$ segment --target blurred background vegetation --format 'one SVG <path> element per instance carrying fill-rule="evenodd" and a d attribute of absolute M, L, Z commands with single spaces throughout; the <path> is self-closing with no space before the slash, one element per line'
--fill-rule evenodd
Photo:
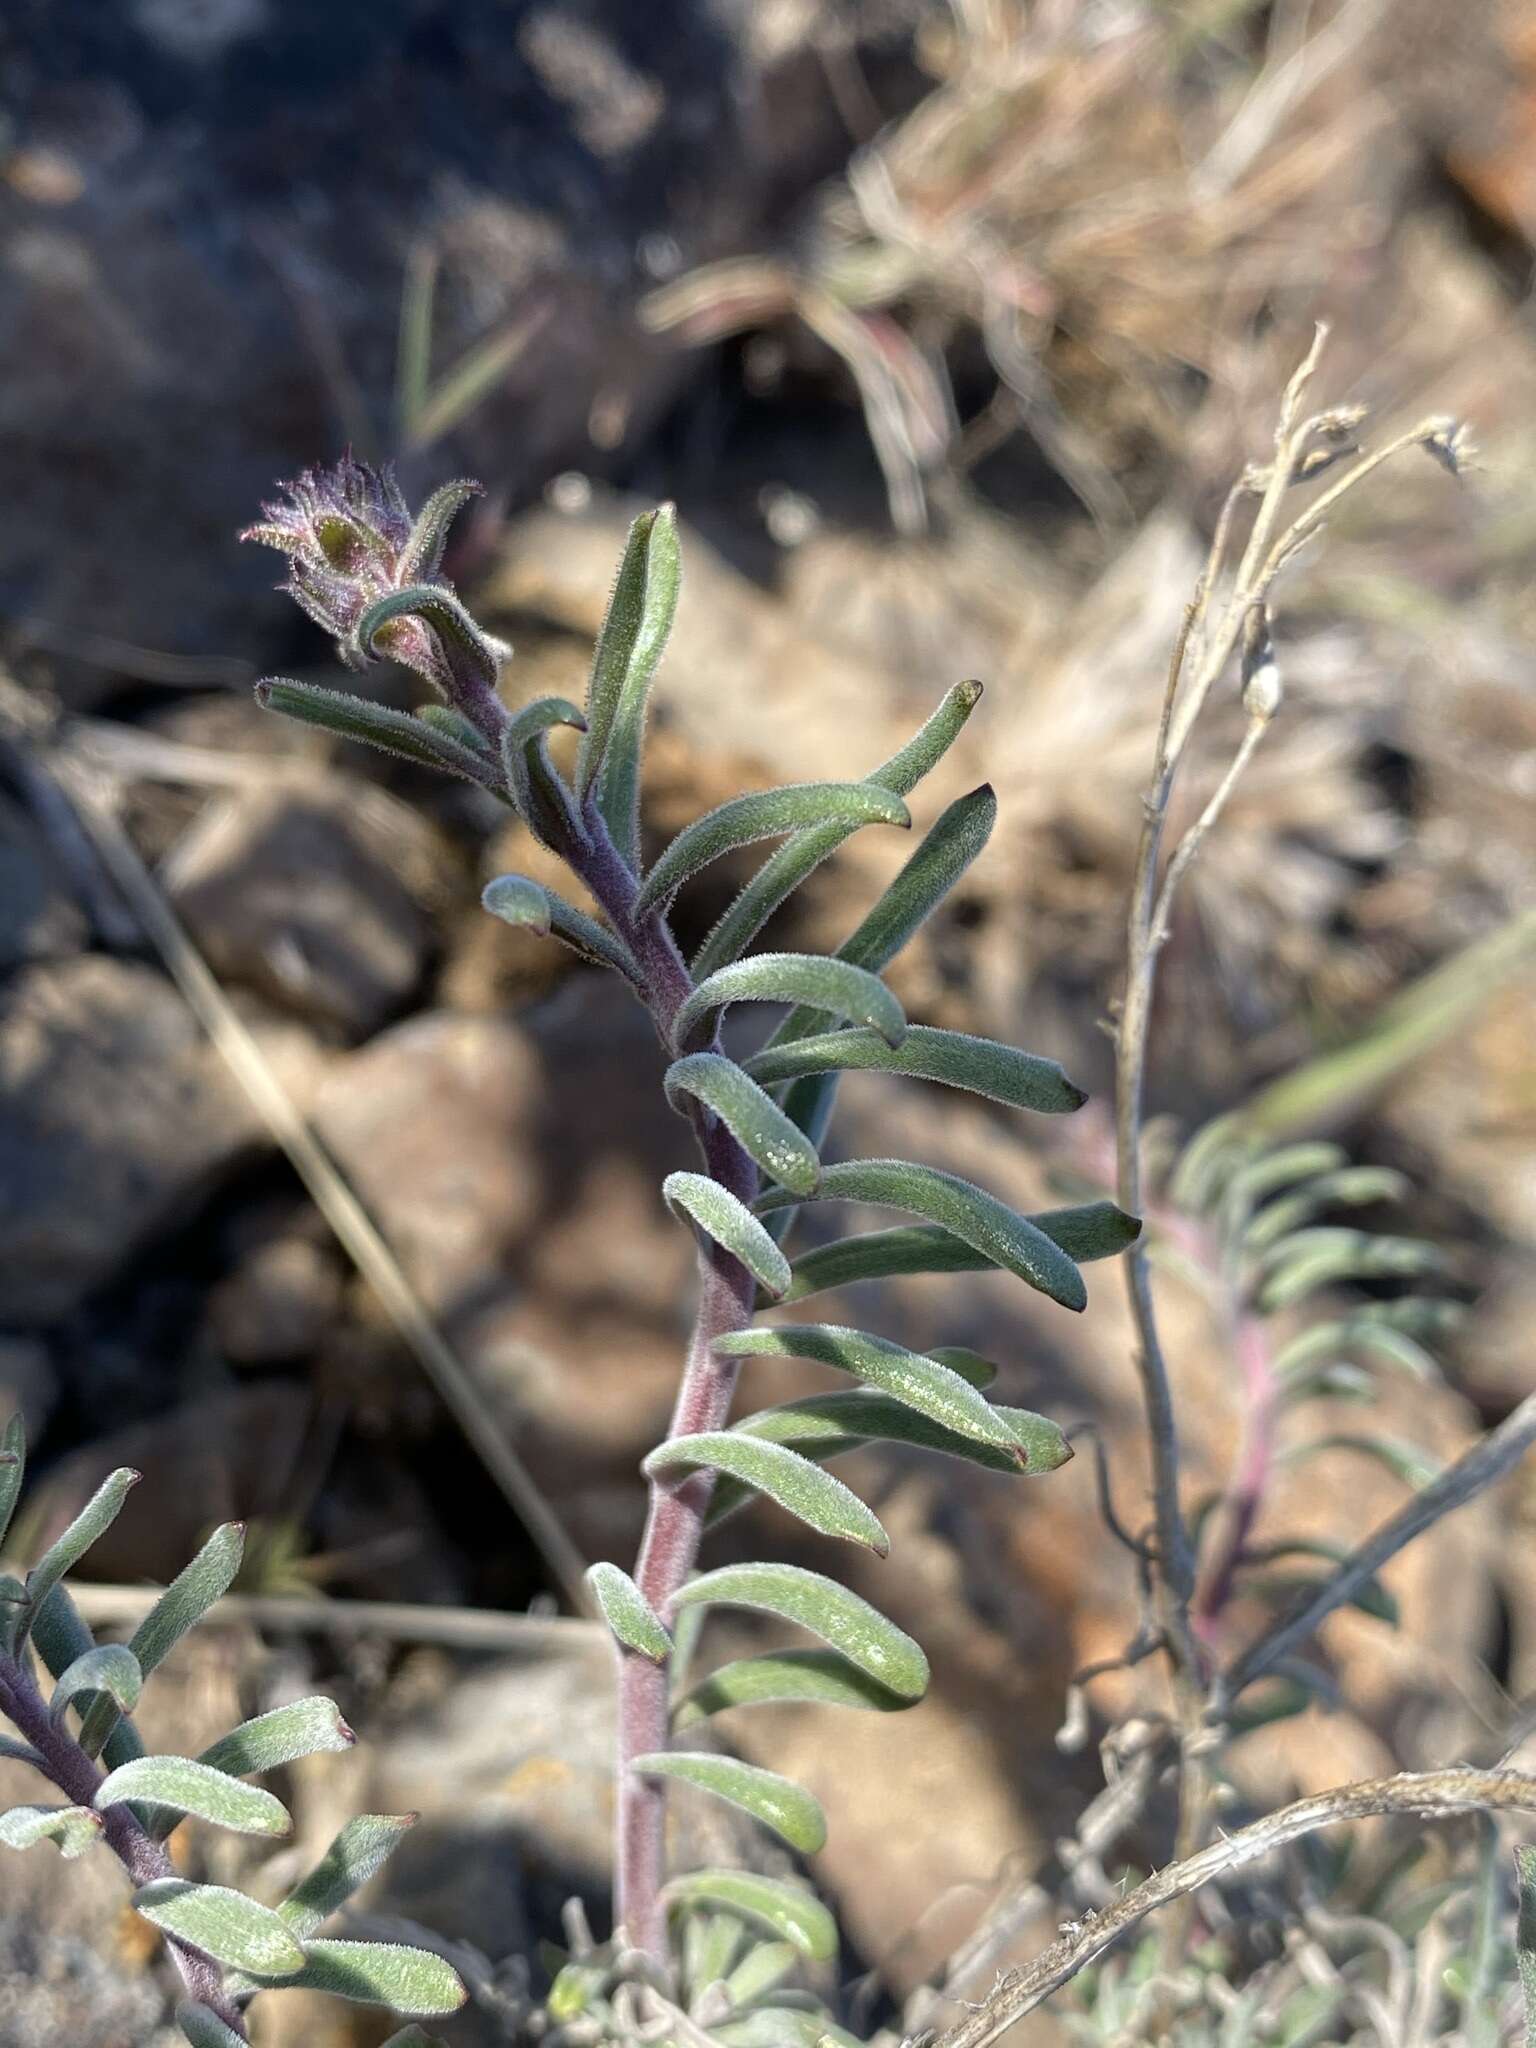
<path fill-rule="evenodd" d="M 687 1302 L 689 1252 L 654 1191 L 687 1150 L 639 1011 L 557 952 L 480 914 L 481 882 L 543 858 L 487 799 L 264 718 L 248 685 L 273 667 L 331 682 L 330 651 L 268 587 L 272 561 L 232 540 L 276 480 L 342 449 L 396 462 L 409 498 L 457 472 L 486 483 L 447 568 L 518 653 L 511 690 L 577 694 L 627 517 L 664 496 L 680 504 L 688 581 L 658 701 L 651 771 L 656 842 L 742 786 L 865 773 L 964 674 L 988 686 L 932 805 L 986 776 L 1000 791 L 999 833 L 893 979 L 912 1014 L 1048 1051 L 1096 1096 L 1063 1139 L 859 1080 L 846 1086 L 849 1147 L 932 1157 L 1031 1207 L 1109 1176 L 1107 1085 L 1125 895 L 1166 658 L 1227 485 L 1265 449 L 1275 396 L 1320 318 L 1334 327 L 1317 394 L 1390 426 L 1438 411 L 1472 420 L 1486 460 L 1465 485 L 1413 464 L 1361 491 L 1276 605 L 1286 708 L 1187 891 L 1165 963 L 1150 1106 L 1182 1132 L 1302 1070 L 1285 1125 L 1409 1176 L 1408 1227 L 1443 1248 L 1468 1315 L 1444 1346 L 1445 1384 L 1375 1383 L 1372 1428 L 1443 1461 L 1530 1390 L 1536 1303 L 1536 1053 L 1526 961 L 1536 894 L 1536 328 L 1536 30 L 1521 0 L 761 0 L 332 0 L 126 0 L 113 8 L 8 0 L 0 37 L 0 1402 L 21 1404 L 39 1453 L 32 1531 L 55 1530 L 109 1464 L 149 1475 L 92 1565 L 103 1592 L 167 1578 L 214 1520 L 253 1523 L 247 1592 L 332 1604 L 331 1621 L 217 1632 L 177 1666 L 181 1717 L 212 1729 L 300 1690 L 333 1689 L 368 1743 L 295 1785 L 306 1851 L 357 1802 L 426 1812 L 381 1904 L 504 1960 L 557 1928 L 560 1901 L 605 1890 L 608 1655 L 579 1627 L 472 1651 L 416 1618 L 361 1627 L 340 1602 L 515 1610 L 559 1599 L 563 1556 L 627 1558 L 643 1506 L 635 1466 L 665 1422 Z M 837 1717 L 742 1728 L 743 1747 L 827 1793 L 839 1817 L 819 1881 L 861 1880 L 846 1930 L 877 2002 L 917 1985 L 1072 1821 L 1097 1771 L 1053 1744 L 1070 1673 L 1122 1648 L 1135 1623 L 1135 1574 L 1101 1528 L 1088 1456 L 1041 1489 L 988 1489 L 892 1450 L 864 1454 L 905 1571 L 880 1599 L 933 1653 L 933 1697 L 890 1725 L 878 1778 Z M 1388 1571 L 1401 1621 L 1337 1616 L 1320 1655 L 1334 1695 L 1244 1744 L 1242 1796 L 1259 1802 L 1487 1747 L 1536 1683 L 1535 1494 L 1528 1472 Z M 1118 1280 L 1102 1272 L 1073 1331 L 998 1278 L 903 1282 L 907 1340 L 963 1339 L 1002 1362 L 1001 1398 L 1098 1425 L 1128 1518 L 1145 1502 L 1141 1431 Z M 159 2005 L 91 1961 L 122 1933 L 115 1884 L 26 1862 L 0 1869 L 0 2043 L 146 2041 Z M 1352 1544 L 1402 1498 L 1404 1472 L 1349 1451 L 1359 1407 L 1325 1388 L 1276 1510 L 1319 1543 Z M 1195 1295 L 1169 1281 L 1170 1339 L 1195 1491 L 1221 1485 L 1240 1423 L 1231 1366 Z M 819 874 L 770 937 L 835 945 L 901 856 L 873 834 Z M 1488 940 L 1407 1056 L 1316 1070 L 1315 1056 L 1368 1035 L 1420 976 Z M 261 2040 L 362 2048 L 375 2034 L 293 1995 Z M 365 1279 L 334 1228 L 350 1189 L 382 1236 Z M 747 870 L 729 867 L 689 891 L 681 921 L 701 936 Z M 1235 693 L 1187 794 L 1203 802 L 1242 725 Z M 294 1165 L 309 1126 L 340 1172 L 318 1206 Z M 787 1522 L 753 1531 L 743 1555 L 810 1546 Z M 1132 1673 L 1093 1694 L 1105 1723 L 1136 1706 Z M 489 1443 L 513 1445 L 557 1534 L 504 1463 Z"/>

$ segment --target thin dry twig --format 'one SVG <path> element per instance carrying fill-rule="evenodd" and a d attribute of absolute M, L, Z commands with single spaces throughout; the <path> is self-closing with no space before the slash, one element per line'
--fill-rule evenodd
<path fill-rule="evenodd" d="M 934 2048 L 986 2048 L 1113 1944 L 1127 1930 L 1151 1912 L 1329 1825 L 1400 1812 L 1426 1819 L 1441 1818 L 1471 1811 L 1512 1811 L 1536 1813 L 1536 1776 L 1455 1769 L 1428 1773 L 1409 1773 L 1341 1788 L 1293 1803 L 1165 1868 L 1084 1925 L 1063 1935 L 1027 1968 L 1009 1973 L 983 2002 L 939 2038 Z"/>
<path fill-rule="evenodd" d="M 473 1652 L 537 1654 L 607 1640 L 598 1624 L 570 1617 L 498 1613 L 487 1610 L 314 1597 L 227 1594 L 208 1610 L 203 1624 L 244 1625 L 265 1633 L 315 1635 L 348 1638 L 364 1636 Z M 89 1625 L 96 1626 L 136 1626 L 162 1597 L 160 1589 L 69 1583 L 70 1596 Z"/>
<path fill-rule="evenodd" d="M 1413 1540 L 1511 1471 L 1536 1442 L 1536 1397 L 1533 1393 L 1497 1427 L 1409 1500 L 1330 1574 L 1315 1591 L 1244 1654 L 1227 1675 L 1220 1689 L 1229 1701 L 1309 1638 L 1332 1611 L 1349 1600 L 1374 1573 Z"/>

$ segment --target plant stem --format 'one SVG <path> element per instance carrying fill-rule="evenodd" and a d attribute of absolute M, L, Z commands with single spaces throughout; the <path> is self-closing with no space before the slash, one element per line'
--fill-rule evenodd
<path fill-rule="evenodd" d="M 633 1757 L 670 1747 L 670 1665 L 621 1649 L 619 1674 L 614 1917 L 629 1943 L 664 1964 L 667 1950 L 663 1887 L 665 1788 L 631 1770 Z M 728 1420 L 740 1363 L 715 1355 L 717 1339 L 750 1323 L 757 1293 L 751 1273 L 720 1246 L 701 1236 L 699 1243 L 699 1297 L 687 1359 L 665 1439 L 720 1429 Z M 692 980 L 663 918 L 633 915 L 636 879 L 614 846 L 594 805 L 584 819 L 589 841 L 567 855 L 640 965 L 645 1000 L 664 1044 L 670 1048 L 676 1013 L 693 988 Z M 671 1622 L 673 1602 L 695 1566 L 714 1483 L 712 1472 L 651 1478 L 647 1515 L 634 1579 L 662 1620 Z M 757 1167 L 723 1124 L 698 1105 L 689 1111 L 707 1173 L 748 1206 L 758 1192 Z"/>
<path fill-rule="evenodd" d="M 1218 1627 L 1232 1594 L 1233 1585 L 1266 1494 L 1273 1468 L 1276 1387 L 1262 1324 L 1257 1317 L 1243 1313 L 1237 1322 L 1232 1341 L 1244 1392 L 1243 1432 L 1233 1477 L 1221 1507 L 1222 1530 L 1207 1579 L 1194 1608 L 1196 1629 L 1208 1648 L 1214 1648 Z"/>
<path fill-rule="evenodd" d="M 19 1658 L 0 1658 L 0 1708 L 36 1752 L 48 1777 L 72 1805 L 92 1809 L 106 1774 L 51 1715 L 29 1666 Z M 104 1838 L 137 1887 L 178 1875 L 167 1850 L 140 1825 L 128 1803 L 113 1802 L 101 1809 Z M 208 2006 L 242 2041 L 248 2038 L 242 2014 L 226 1992 L 221 1967 L 210 1957 L 167 1936 L 167 1945 L 190 1999 Z"/>

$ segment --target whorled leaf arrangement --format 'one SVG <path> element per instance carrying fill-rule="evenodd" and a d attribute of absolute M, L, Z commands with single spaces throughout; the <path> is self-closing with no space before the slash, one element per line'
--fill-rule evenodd
<path fill-rule="evenodd" d="M 972 682 L 951 688 L 914 740 L 861 781 L 803 785 L 737 797 L 685 829 L 646 870 L 640 857 L 640 773 L 648 694 L 672 625 L 681 574 L 675 516 L 667 506 L 634 521 L 597 645 L 585 708 L 547 697 L 513 712 L 497 693 L 505 651 L 477 627 L 438 573 L 444 528 L 470 487 L 446 486 L 412 524 L 389 482 L 350 466 L 303 480 L 251 535 L 290 554 L 292 592 L 335 633 L 349 666 L 386 654 L 423 674 L 444 700 L 413 717 L 288 681 L 260 685 L 265 705 L 475 781 L 508 805 L 565 864 L 601 910 L 595 919 L 528 877 L 502 876 L 484 891 L 485 907 L 613 970 L 648 1008 L 670 1059 L 665 1090 L 699 1142 L 699 1170 L 669 1175 L 662 1193 L 699 1242 L 699 1303 L 671 1433 L 645 1461 L 650 1510 L 636 1570 L 594 1566 L 590 1589 L 614 1636 L 620 1664 L 616 1921 L 633 1947 L 668 1969 L 668 1914 L 676 1908 L 686 1944 L 719 1946 L 717 1982 L 734 1983 L 738 1937 L 753 1928 L 778 1952 L 824 1958 L 836 1944 L 832 1921 L 804 1887 L 728 1871 L 695 1871 L 664 1881 L 662 1821 L 665 1786 L 680 1779 L 744 1810 L 802 1854 L 820 1847 L 826 1823 L 808 1792 L 727 1756 L 677 1748 L 674 1735 L 729 1707 L 812 1700 L 891 1712 L 922 1697 L 929 1672 L 920 1646 L 865 1601 L 822 1573 L 771 1562 L 696 1571 L 706 1529 L 751 1496 L 768 1497 L 815 1530 L 885 1554 L 886 1532 L 827 1463 L 872 1440 L 923 1445 L 1004 1473 L 1046 1473 L 1071 1454 L 1054 1423 L 985 1398 L 991 1367 L 963 1352 L 916 1353 L 882 1336 L 826 1324 L 757 1325 L 758 1311 L 850 1282 L 911 1273 L 1002 1268 L 1072 1310 L 1086 1305 L 1080 1263 L 1122 1251 L 1139 1226 L 1108 1202 L 1025 1217 L 969 1181 L 895 1158 L 822 1165 L 820 1151 L 842 1072 L 868 1070 L 925 1078 L 1014 1108 L 1067 1113 L 1085 1098 L 1053 1062 L 963 1034 L 912 1025 L 880 974 L 983 849 L 996 811 L 986 786 L 950 804 L 849 939 L 831 957 L 747 950 L 779 905 L 856 829 L 911 824 L 906 798 L 955 740 L 981 696 Z M 820 1645 L 729 1662 L 674 1698 L 675 1630 L 704 1608 L 760 1612 L 804 1630 Z M 668 919 L 674 893 L 720 854 L 771 837 L 779 842 L 688 963 Z M 746 1360 L 810 1359 L 853 1385 L 730 1421 L 737 1378 Z M 784 1247 L 799 1205 L 819 1201 L 875 1205 L 912 1220 L 792 1256 Z M 776 1005 L 783 1012 L 760 1051 L 740 1062 L 722 1050 L 721 1019 L 736 1004 Z M 581 735 L 569 777 L 551 760 L 548 737 L 563 726 Z M 748 1961 L 751 1985 L 777 1983 L 773 1969 Z"/>
<path fill-rule="evenodd" d="M 64 1578 L 111 1525 L 140 1475 L 124 1467 L 108 1476 L 88 1504 L 24 1577 L 0 1574 L 0 1716 L 13 1725 L 17 1737 L 0 1736 L 0 1757 L 32 1766 L 63 1800 L 0 1812 L 0 1844 L 19 1851 L 50 1841 L 69 1859 L 102 1846 L 116 1855 L 133 1883 L 133 1909 L 164 1934 L 186 1991 L 176 2017 L 192 2048 L 235 2048 L 249 2040 L 244 2015 L 262 1989 L 305 1987 L 417 2017 L 445 2016 L 464 2003 L 465 1990 L 450 1965 L 425 1949 L 321 1936 L 319 1929 L 376 1873 L 416 1817 L 367 1815 L 347 1823 L 315 1869 L 273 1908 L 224 1886 L 191 1882 L 178 1875 L 166 1839 L 186 1817 L 239 1833 L 276 1839 L 291 1832 L 291 1818 L 275 1795 L 245 1780 L 315 1753 L 347 1750 L 355 1740 L 332 1700 L 304 1698 L 245 1722 L 197 1757 L 148 1755 L 131 1717 L 147 1677 L 230 1586 L 241 1564 L 245 1534 L 238 1523 L 219 1527 L 146 1615 L 127 1644 L 96 1644 L 68 1592 Z M 25 1469 L 25 1439 L 19 1417 L 0 1436 L 0 1553 L 3 1549 Z M 394 2048 L 422 2040 L 418 2029 L 394 2036 Z"/>

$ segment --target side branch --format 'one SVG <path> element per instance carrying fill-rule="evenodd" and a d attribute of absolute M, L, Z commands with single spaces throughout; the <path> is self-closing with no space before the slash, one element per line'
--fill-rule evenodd
<path fill-rule="evenodd" d="M 1198 1853 L 1155 1874 L 1124 1899 L 1074 1932 L 1063 1935 L 1032 1964 L 1005 1977 L 992 1994 L 961 2022 L 939 2037 L 933 2048 L 985 2048 L 1108 1949 L 1118 1937 L 1152 1911 L 1264 1857 L 1324 1826 L 1381 1815 L 1407 1812 L 1428 1820 L 1476 1810 L 1536 1813 L 1536 1777 L 1523 1774 L 1453 1769 L 1428 1773 L 1410 1773 L 1349 1786 L 1301 1800 L 1216 1841 Z"/>

